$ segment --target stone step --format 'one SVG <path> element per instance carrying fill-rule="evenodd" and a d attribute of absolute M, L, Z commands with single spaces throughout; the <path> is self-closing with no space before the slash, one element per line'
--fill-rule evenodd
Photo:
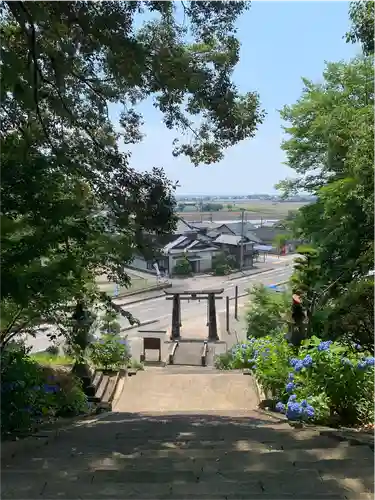
<path fill-rule="evenodd" d="M 370 469 L 372 475 L 374 457 L 367 451 L 366 447 L 354 447 L 347 450 L 334 448 L 330 450 L 322 449 L 309 449 L 308 452 L 301 450 L 277 450 L 260 447 L 251 451 L 231 451 L 212 449 L 182 449 L 134 450 L 129 453 L 113 452 L 109 454 L 101 450 L 92 450 L 83 452 L 79 446 L 78 449 L 59 449 L 63 456 L 58 459 L 55 455 L 49 456 L 45 449 L 35 450 L 32 459 L 24 463 L 24 470 L 44 474 L 48 471 L 55 471 L 74 472 L 90 469 L 113 470 L 127 470 L 136 468 L 158 470 L 186 470 L 202 468 L 206 471 L 224 470 L 229 471 L 246 471 L 278 468 L 287 471 L 296 468 L 306 469 L 313 466 L 316 470 L 333 470 L 337 469 L 354 470 L 354 466 L 360 461 L 362 469 Z M 20 461 L 11 461 L 3 465 L 3 472 L 9 472 L 18 470 Z M 68 457 L 68 463 L 63 461 Z"/>
<path fill-rule="evenodd" d="M 157 453 L 158 451 L 167 450 L 172 453 L 178 451 L 184 451 L 191 450 L 204 452 L 212 450 L 224 453 L 234 448 L 238 451 L 255 452 L 277 450 L 305 450 L 307 445 L 302 441 L 292 441 L 294 440 L 260 442 L 244 439 L 240 439 L 224 441 L 204 440 L 195 441 L 157 440 L 150 440 L 146 441 L 139 438 L 135 439 L 127 438 L 122 439 L 117 438 L 116 446 L 116 450 L 124 454 L 130 453 L 135 450 L 145 452 Z M 113 443 L 101 441 L 94 442 L 82 443 L 82 448 L 84 447 L 87 453 L 93 453 L 96 451 L 102 453 L 109 453 L 113 451 Z M 317 438 L 314 446 L 321 449 L 330 450 L 332 447 L 332 442 L 323 438 Z M 72 443 L 71 446 L 79 449 L 79 443 Z M 62 443 L 61 448 L 66 450 L 68 443 Z"/>
<path fill-rule="evenodd" d="M 246 481 L 242 482 L 228 480 L 218 473 L 207 481 L 201 480 L 199 476 L 192 474 L 181 475 L 174 473 L 158 476 L 150 473 L 143 480 L 127 482 L 127 476 L 119 477 L 107 473 L 101 474 L 97 472 L 86 477 L 78 476 L 69 476 L 62 478 L 45 477 L 42 481 L 38 482 L 38 478 L 22 477 L 18 485 L 7 488 L 8 477 L 2 478 L 3 488 L 2 498 L 61 498 L 70 499 L 75 498 L 142 499 L 154 498 L 161 499 L 189 498 L 194 499 L 209 498 L 240 498 L 247 499 L 270 498 L 279 499 L 281 491 L 284 498 L 318 499 L 323 498 L 345 498 L 337 485 L 322 481 L 317 471 L 309 469 L 305 471 L 297 471 L 293 474 L 267 473 L 249 475 Z M 155 476 L 156 482 L 146 482 L 147 477 Z"/>
<path fill-rule="evenodd" d="M 39 489 L 35 490 L 27 489 L 23 495 L 15 497 L 11 496 L 4 496 L 4 499 L 21 500 L 56 500 L 56 498 L 64 500 L 72 500 L 72 498 L 78 498 L 84 500 L 118 500 L 125 497 L 128 500 L 223 500 L 248 500 L 253 498 L 257 500 L 316 500 L 317 498 L 323 500 L 374 500 L 375 496 L 368 494 L 356 494 L 353 497 L 347 494 L 345 497 L 341 494 L 328 493 L 302 493 L 298 495 L 291 494 L 276 493 L 276 494 L 254 491 L 249 494 L 245 493 L 241 494 L 236 493 L 223 495 L 219 493 L 215 494 L 210 493 L 206 494 L 178 494 L 172 493 L 167 495 L 149 492 L 144 494 L 134 493 L 126 493 L 126 497 L 121 495 L 117 486 L 116 493 L 110 493 L 107 490 L 103 495 L 103 491 L 99 494 L 95 491 L 89 491 L 85 490 L 79 493 L 79 497 L 70 491 L 61 491 L 57 498 L 54 493 L 48 493 L 49 489 L 43 488 L 43 494 L 41 495 Z M 109 489 L 112 492 L 113 488 Z"/>

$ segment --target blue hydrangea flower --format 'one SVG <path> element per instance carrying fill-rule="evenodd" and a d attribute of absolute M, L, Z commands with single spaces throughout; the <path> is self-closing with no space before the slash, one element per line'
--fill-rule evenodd
<path fill-rule="evenodd" d="M 284 413 L 285 411 L 285 405 L 281 402 L 279 402 L 277 403 L 275 408 L 277 412 Z"/>
<path fill-rule="evenodd" d="M 294 394 L 293 394 L 289 396 L 288 403 L 296 401 L 297 396 Z"/>
<path fill-rule="evenodd" d="M 300 361 L 296 358 L 292 358 L 289 362 L 290 366 L 293 367 Z"/>
<path fill-rule="evenodd" d="M 287 406 L 286 415 L 289 420 L 297 420 L 301 417 L 302 413 L 302 409 L 299 403 L 297 402 L 289 402 Z"/>
<path fill-rule="evenodd" d="M 313 418 L 315 416 L 315 412 L 314 408 L 310 405 L 307 405 L 307 406 L 303 408 L 303 416 L 307 418 Z"/>
<path fill-rule="evenodd" d="M 313 360 L 311 356 L 308 354 L 302 361 L 302 363 L 304 367 L 308 367 L 312 365 L 313 364 Z"/>
<path fill-rule="evenodd" d="M 44 392 L 48 394 L 53 394 L 57 392 L 58 392 L 59 388 L 57 386 L 53 385 L 45 384 L 44 387 Z"/>
<path fill-rule="evenodd" d="M 356 344 L 354 345 L 355 349 L 360 350 L 362 349 L 362 346 L 360 344 Z"/>
<path fill-rule="evenodd" d="M 362 370 L 366 368 L 367 366 L 367 364 L 365 360 L 360 360 L 362 361 L 358 362 L 357 367 L 358 369 Z"/>
<path fill-rule="evenodd" d="M 318 350 L 321 351 L 325 351 L 329 350 L 330 346 L 332 343 L 332 341 L 322 341 L 318 346 Z"/>
<path fill-rule="evenodd" d="M 288 393 L 292 392 L 295 387 L 295 384 L 293 382 L 289 382 L 286 386 L 286 392 L 290 392 Z"/>
<path fill-rule="evenodd" d="M 306 408 L 308 405 L 307 401 L 306 400 L 302 400 L 301 405 L 302 408 Z"/>
<path fill-rule="evenodd" d="M 291 371 L 288 375 L 288 380 L 289 382 L 293 382 L 294 378 L 294 373 L 292 372 Z"/>
<path fill-rule="evenodd" d="M 374 357 L 370 356 L 372 357 L 367 357 L 365 361 L 366 361 L 366 365 L 369 366 L 374 366 L 375 362 L 375 361 Z"/>
<path fill-rule="evenodd" d="M 302 362 L 303 361 L 297 360 L 299 361 L 295 364 L 294 368 L 296 372 L 300 372 L 304 367 L 304 366 Z"/>

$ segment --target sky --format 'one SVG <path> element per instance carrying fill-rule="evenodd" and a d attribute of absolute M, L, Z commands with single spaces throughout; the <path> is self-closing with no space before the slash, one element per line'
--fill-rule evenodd
<path fill-rule="evenodd" d="M 155 166 L 163 168 L 168 178 L 179 183 L 176 195 L 217 195 L 221 194 L 240 195 L 255 193 L 275 193 L 274 185 L 280 180 L 293 175 L 293 171 L 284 165 L 285 158 L 280 146 L 283 137 L 282 124 L 278 111 L 286 104 L 293 104 L 301 95 L 303 85 L 301 76 L 319 82 L 326 61 L 348 60 L 359 52 L 358 46 L 345 43 L 343 36 L 349 27 L 348 2 L 340 1 L 253 1 L 250 9 L 238 21 L 238 37 L 241 43 L 240 60 L 232 78 L 242 92 L 257 90 L 260 95 L 261 104 L 267 115 L 254 138 L 242 142 L 226 151 L 224 159 L 219 163 L 194 167 L 186 157 L 173 158 L 172 153 L 172 140 L 177 135 L 163 126 L 161 114 L 149 103 L 142 105 L 145 124 L 142 131 L 147 135 L 143 141 L 132 148 L 131 166 L 139 170 L 148 170 Z"/>

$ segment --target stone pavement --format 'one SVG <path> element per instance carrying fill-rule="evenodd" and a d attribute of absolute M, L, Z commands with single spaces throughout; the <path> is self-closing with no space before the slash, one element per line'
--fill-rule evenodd
<path fill-rule="evenodd" d="M 303 499 L 331 499 L 368 500 L 373 497 L 373 453 L 368 446 L 351 446 L 322 435 L 315 429 L 296 430 L 280 419 L 266 415 L 256 409 L 256 399 L 252 378 L 238 373 L 218 373 L 213 370 L 199 373 L 193 370 L 182 373 L 154 368 L 127 380 L 115 412 L 102 416 L 77 427 L 71 427 L 51 438 L 46 445 L 24 454 L 20 453 L 2 463 L 1 499 L 8 499 L 185 499 Z"/>

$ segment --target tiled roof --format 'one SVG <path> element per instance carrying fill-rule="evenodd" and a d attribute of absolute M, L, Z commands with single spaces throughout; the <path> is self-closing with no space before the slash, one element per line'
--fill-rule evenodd
<path fill-rule="evenodd" d="M 241 239 L 241 236 L 232 235 L 224 234 L 220 234 L 214 241 L 214 243 L 232 245 L 236 246 L 240 243 Z"/>

